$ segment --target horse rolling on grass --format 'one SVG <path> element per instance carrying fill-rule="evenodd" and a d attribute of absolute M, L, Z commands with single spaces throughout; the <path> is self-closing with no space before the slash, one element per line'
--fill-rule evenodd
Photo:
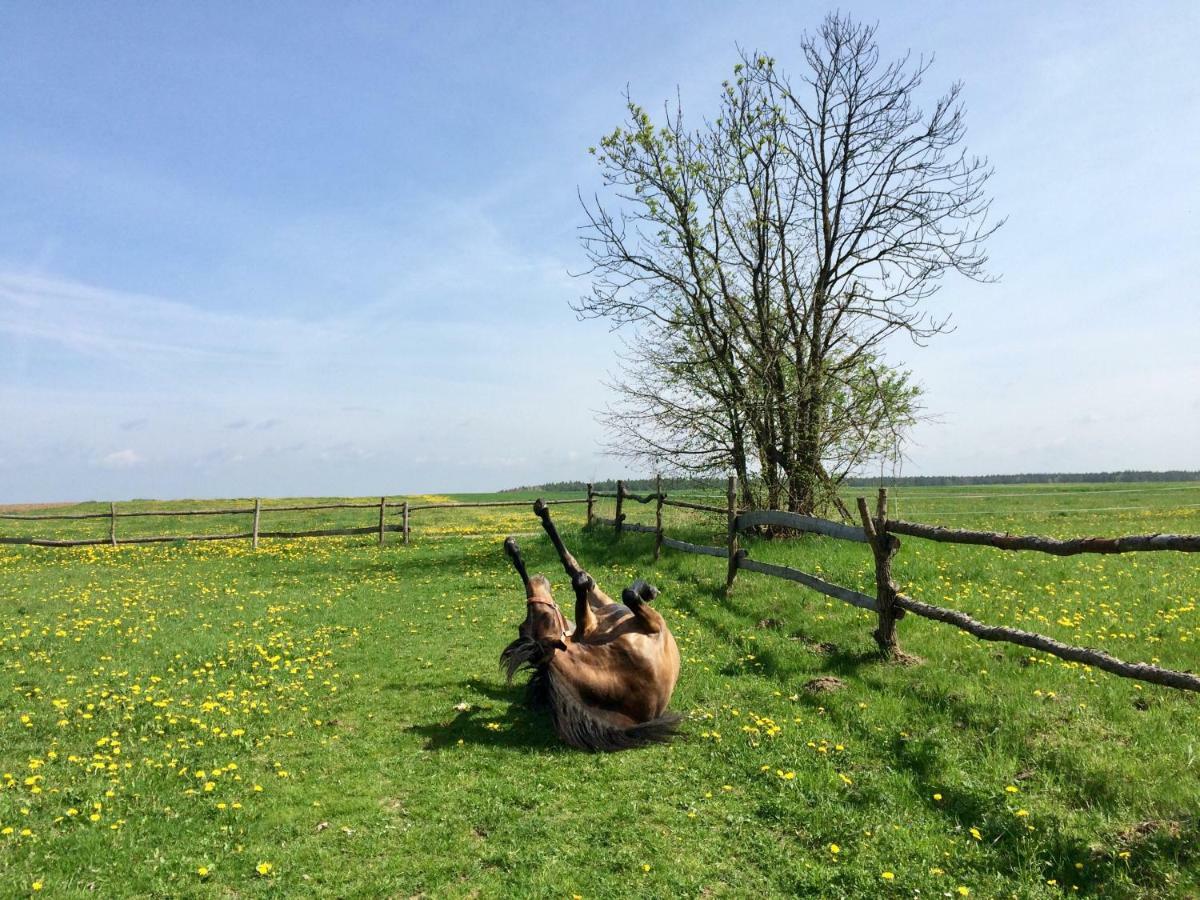
<path fill-rule="evenodd" d="M 515 538 L 507 537 L 504 546 L 525 587 L 528 611 L 517 638 L 500 654 L 509 682 L 522 666 L 534 670 L 529 683 L 530 705 L 549 710 L 556 733 L 569 746 L 590 751 L 617 751 L 670 740 L 683 717 L 666 711 L 679 674 L 680 658 L 676 642 L 661 614 L 649 605 L 659 591 L 640 579 L 624 590 L 619 604 L 605 594 L 566 549 L 542 500 L 533 506 L 561 560 L 576 597 L 574 626 L 567 620 L 552 597 L 549 581 L 541 574 L 529 578 Z"/>

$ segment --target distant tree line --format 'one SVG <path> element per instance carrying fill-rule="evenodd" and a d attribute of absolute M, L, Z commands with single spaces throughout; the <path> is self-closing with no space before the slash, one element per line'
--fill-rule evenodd
<path fill-rule="evenodd" d="M 849 487 L 925 487 L 1039 484 L 1126 483 L 1149 482 L 1183 482 L 1200 481 L 1200 470 L 1176 470 L 1160 471 L 1124 470 L 1115 472 L 1069 473 L 1040 473 L 952 476 L 854 477 L 845 479 L 844 484 Z M 724 478 L 663 477 L 662 488 L 668 492 L 701 491 L 724 491 Z M 582 481 L 561 481 L 506 489 L 501 492 L 583 492 L 588 484 Z M 627 489 L 638 493 L 654 491 L 655 478 L 633 478 L 624 480 Z M 615 478 L 592 482 L 594 490 L 609 492 L 616 489 Z"/>
<path fill-rule="evenodd" d="M 1126 470 L 1114 472 L 1071 473 L 1037 473 L 971 476 L 909 476 L 893 478 L 863 477 L 848 478 L 845 482 L 848 486 L 862 487 L 869 486 L 947 486 L 1045 484 L 1108 483 L 1133 482 L 1183 482 L 1200 480 L 1200 471 L 1173 470 L 1160 472 L 1135 470 Z"/>
<path fill-rule="evenodd" d="M 664 477 L 662 481 L 662 488 L 667 492 L 673 492 L 725 490 L 725 479 L 719 478 L 685 477 Z M 562 481 L 505 489 L 500 493 L 537 491 L 556 492 L 584 492 L 587 488 L 587 483 L 582 481 Z M 655 490 L 656 480 L 652 478 L 641 478 L 625 479 L 624 484 L 628 490 L 637 493 Z M 591 484 L 596 491 L 612 492 L 616 490 L 617 479 L 597 480 Z"/>

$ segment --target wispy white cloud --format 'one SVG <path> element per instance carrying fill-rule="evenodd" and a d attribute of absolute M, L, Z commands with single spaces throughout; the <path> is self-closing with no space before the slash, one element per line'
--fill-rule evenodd
<path fill-rule="evenodd" d="M 602 405 L 595 371 L 608 357 L 602 349 L 582 367 L 576 342 L 563 339 L 563 330 L 517 315 L 473 322 L 405 321 L 400 313 L 380 306 L 371 316 L 358 309 L 308 320 L 250 311 L 208 310 L 183 302 L 106 289 L 50 275 L 0 271 L 0 411 L 22 429 L 0 433 L 0 452 L 12 461 L 0 475 L 0 495 L 10 499 L 91 496 L 97 471 L 110 473 L 108 495 L 161 493 L 195 495 L 224 476 L 244 493 L 267 493 L 273 484 L 285 493 L 344 492 L 353 484 L 371 493 L 401 488 L 491 487 L 543 477 L 532 469 L 551 464 L 564 476 L 572 472 L 570 453 L 593 455 L 599 439 L 590 411 Z M 519 464 L 531 442 L 541 447 L 541 463 Z M 120 449 L 132 430 L 138 432 L 139 448 Z M 432 450 L 431 463 L 414 467 L 413 459 Z"/>
<path fill-rule="evenodd" d="M 124 449 L 104 455 L 98 462 L 102 467 L 113 469 L 125 469 L 134 467 L 144 464 L 146 460 L 143 456 L 133 449 Z"/>

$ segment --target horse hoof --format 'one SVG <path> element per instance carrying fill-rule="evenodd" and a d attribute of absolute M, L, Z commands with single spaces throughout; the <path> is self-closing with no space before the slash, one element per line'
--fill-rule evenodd
<path fill-rule="evenodd" d="M 641 600 L 648 603 L 653 602 L 659 594 L 659 589 L 653 585 L 639 579 L 632 587 Z"/>

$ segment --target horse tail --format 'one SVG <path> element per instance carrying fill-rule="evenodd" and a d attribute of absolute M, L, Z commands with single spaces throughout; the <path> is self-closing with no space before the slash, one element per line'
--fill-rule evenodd
<path fill-rule="evenodd" d="M 594 711 L 584 704 L 573 690 L 560 684 L 551 671 L 547 671 L 540 686 L 545 690 L 555 731 L 564 742 L 575 748 L 592 752 L 610 752 L 644 747 L 656 743 L 666 743 L 676 735 L 683 717 L 677 713 L 666 713 L 654 719 L 625 728 L 613 724 L 596 715 Z"/>

